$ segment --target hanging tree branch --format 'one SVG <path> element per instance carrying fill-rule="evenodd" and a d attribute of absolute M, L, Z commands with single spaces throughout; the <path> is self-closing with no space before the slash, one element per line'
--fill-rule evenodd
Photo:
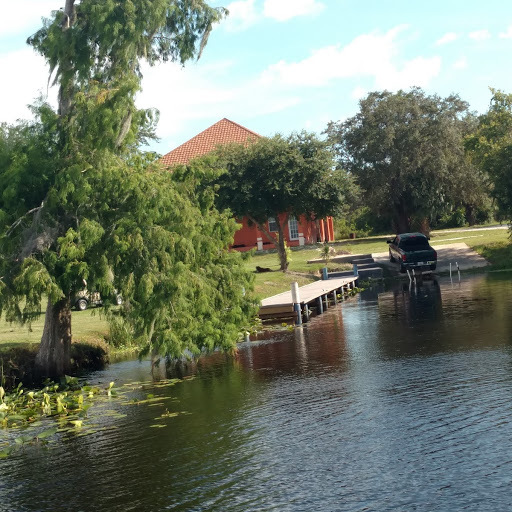
<path fill-rule="evenodd" d="M 43 208 L 44 206 L 44 201 L 43 201 L 40 206 L 32 209 L 27 212 L 21 217 L 14 222 L 8 229 L 6 232 L 6 236 L 10 236 L 14 230 L 18 227 L 25 218 L 33 213 L 37 212 Z"/>

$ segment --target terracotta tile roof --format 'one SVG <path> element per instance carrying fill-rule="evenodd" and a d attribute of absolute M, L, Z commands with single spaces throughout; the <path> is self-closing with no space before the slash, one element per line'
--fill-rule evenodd
<path fill-rule="evenodd" d="M 224 118 L 162 157 L 159 161 L 166 166 L 171 166 L 181 164 L 185 164 L 193 158 L 207 154 L 220 145 L 231 143 L 245 143 L 248 139 L 261 137 L 260 135 L 234 122 Z"/>

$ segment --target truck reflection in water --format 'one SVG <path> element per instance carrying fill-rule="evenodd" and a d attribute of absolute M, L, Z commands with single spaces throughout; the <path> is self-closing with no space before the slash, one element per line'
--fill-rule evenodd
<path fill-rule="evenodd" d="M 392 317 L 402 319 L 408 324 L 415 324 L 419 322 L 425 322 L 433 320 L 439 320 L 443 315 L 441 289 L 438 280 L 434 279 L 419 281 L 415 283 L 400 283 L 391 291 L 386 293 L 380 294 L 378 298 L 379 310 L 381 318 Z"/>

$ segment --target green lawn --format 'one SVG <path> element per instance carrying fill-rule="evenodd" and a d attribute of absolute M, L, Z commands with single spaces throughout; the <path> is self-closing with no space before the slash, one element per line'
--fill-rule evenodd
<path fill-rule="evenodd" d="M 293 281 L 297 281 L 300 286 L 310 283 L 320 278 L 320 271 L 326 265 L 322 263 L 312 264 L 307 264 L 307 260 L 316 259 L 322 256 L 320 252 L 316 247 L 313 248 L 293 248 L 288 273 L 279 272 L 280 267 L 277 252 L 257 254 L 246 262 L 246 267 L 254 272 L 257 266 L 264 268 L 269 268 L 273 272 L 256 273 L 255 286 L 255 295 L 260 300 L 267 297 L 289 290 Z M 352 269 L 351 265 L 343 264 L 329 263 L 328 267 L 330 271 Z"/>
<path fill-rule="evenodd" d="M 72 311 L 72 323 L 73 341 L 92 342 L 103 341 L 105 336 L 108 332 L 108 324 L 103 315 L 100 315 L 101 308 L 92 308 L 82 312 Z M 21 343 L 32 344 L 38 344 L 41 338 L 44 322 L 44 314 L 31 324 L 31 331 L 27 325 L 23 326 L 8 323 L 0 318 L 0 348 L 6 348 L 12 346 L 17 346 Z"/>
<path fill-rule="evenodd" d="M 320 277 L 320 270 L 325 264 L 307 264 L 307 260 L 321 258 L 321 252 L 316 248 L 293 248 L 291 252 L 291 260 L 288 273 L 280 273 L 277 252 L 257 254 L 246 262 L 247 269 L 255 271 L 257 266 L 271 269 L 272 273 L 256 273 L 255 294 L 258 299 L 268 297 L 289 290 L 293 281 L 298 281 L 301 286 Z M 456 243 L 465 243 L 490 261 L 497 268 L 512 268 L 512 247 L 508 231 L 504 229 L 497 230 L 484 229 L 476 231 L 457 231 L 451 230 L 435 231 L 431 232 L 431 245 L 442 245 Z M 338 254 L 348 253 L 353 254 L 362 254 L 387 252 L 388 248 L 386 241 L 390 236 L 375 236 L 352 240 L 344 240 L 331 244 Z M 329 271 L 351 269 L 351 265 L 328 263 Z"/>

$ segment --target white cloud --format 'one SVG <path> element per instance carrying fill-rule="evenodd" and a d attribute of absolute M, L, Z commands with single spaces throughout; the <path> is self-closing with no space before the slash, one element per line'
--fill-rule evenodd
<path fill-rule="evenodd" d="M 499 36 L 500 38 L 505 39 L 511 39 L 512 37 L 512 25 L 509 25 L 506 32 L 500 33 Z"/>
<path fill-rule="evenodd" d="M 27 106 L 29 104 L 33 104 L 35 99 L 41 94 L 46 95 L 48 91 L 48 69 L 43 58 L 34 53 L 29 47 L 22 50 L 0 55 L 0 69 L 9 70 L 7 79 L 0 81 L 0 104 L 1 120 L 12 124 L 18 119 L 29 119 L 33 117 Z M 55 104 L 56 88 L 49 89 L 50 100 Z"/>
<path fill-rule="evenodd" d="M 252 80 L 236 83 L 231 82 L 227 79 L 231 63 L 226 62 L 221 65 L 217 63 L 207 66 L 201 64 L 193 65 L 183 68 L 179 64 L 168 63 L 158 66 L 144 68 L 143 92 L 139 96 L 137 103 L 140 108 L 157 107 L 160 112 L 160 121 L 158 127 L 158 136 L 164 139 L 165 145 L 163 152 L 168 151 L 183 141 L 182 135 L 190 124 L 200 119 L 205 120 L 205 126 L 226 117 L 235 121 L 239 120 L 242 114 L 245 119 L 268 115 L 288 109 L 300 103 L 301 98 L 295 94 L 279 92 L 270 87 L 262 87 L 259 82 Z"/>
<path fill-rule="evenodd" d="M 225 29 L 232 32 L 245 30 L 265 18 L 270 18 L 279 21 L 286 21 L 294 17 L 317 14 L 325 8 L 325 5 L 318 0 L 265 0 L 262 11 L 256 8 L 255 0 L 236 0 L 227 5 L 229 12 L 229 17 L 221 24 Z"/>
<path fill-rule="evenodd" d="M 455 41 L 458 37 L 456 33 L 452 32 L 448 32 L 435 42 L 436 46 L 440 46 Z"/>
<path fill-rule="evenodd" d="M 376 76 L 376 87 L 391 90 L 406 89 L 415 86 L 424 87 L 428 86 L 432 79 L 439 74 L 441 67 L 441 59 L 438 57 L 427 58 L 419 57 L 407 62 L 406 62 L 401 70 L 396 69 L 392 64 L 387 71 Z"/>
<path fill-rule="evenodd" d="M 489 31 L 485 29 L 477 31 L 476 31 L 469 33 L 468 37 L 476 41 L 481 41 L 486 40 L 491 38 L 491 35 Z"/>
<path fill-rule="evenodd" d="M 301 61 L 288 63 L 281 61 L 268 67 L 261 75 L 260 79 L 262 84 L 267 86 L 271 84 L 287 87 L 319 87 L 328 85 L 332 80 L 353 77 L 373 77 L 377 87 L 390 89 L 405 88 L 415 85 L 423 87 L 427 85 L 431 79 L 439 74 L 442 60 L 438 57 L 425 58 L 421 57 L 405 62 L 400 66 L 394 62 L 399 49 L 396 37 L 407 27 L 399 26 L 383 34 L 375 33 L 358 36 L 352 42 L 345 46 L 330 46 L 314 51 L 311 56 Z"/>
<path fill-rule="evenodd" d="M 257 22 L 259 18 L 255 8 L 255 0 L 237 0 L 226 6 L 229 11 L 229 15 L 225 21 L 220 25 L 229 31 L 239 31 L 244 30 Z"/>
<path fill-rule="evenodd" d="M 352 91 L 351 96 L 354 99 L 359 100 L 367 96 L 368 92 L 367 90 L 359 86 Z"/>
<path fill-rule="evenodd" d="M 58 9 L 59 5 L 53 0 L 23 0 L 11 1 L 3 0 L 0 4 L 0 35 L 6 36 L 26 31 L 27 37 L 41 25 L 41 16 L 49 17 L 52 10 Z"/>
<path fill-rule="evenodd" d="M 466 69 L 468 65 L 466 57 L 462 57 L 456 61 L 453 65 L 453 68 L 461 70 L 462 69 Z"/>
<path fill-rule="evenodd" d="M 325 8 L 324 4 L 316 0 L 265 0 L 264 7 L 264 16 L 280 21 L 285 21 L 298 16 L 311 15 L 319 13 Z"/>

